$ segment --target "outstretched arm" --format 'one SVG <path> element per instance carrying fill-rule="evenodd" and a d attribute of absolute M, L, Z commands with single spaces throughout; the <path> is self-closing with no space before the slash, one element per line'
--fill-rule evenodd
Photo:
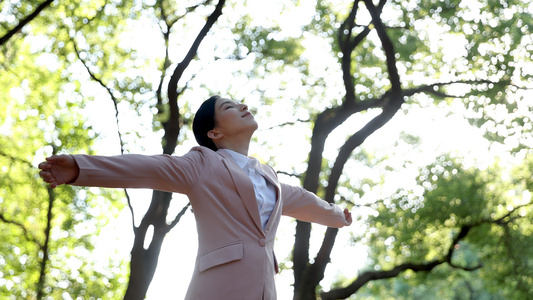
<path fill-rule="evenodd" d="M 193 187 L 204 170 L 206 163 L 203 152 L 213 151 L 202 147 L 196 147 L 183 156 L 157 155 L 151 156 L 132 154 L 113 156 L 67 155 L 52 156 L 39 165 L 41 178 L 53 188 L 63 184 L 71 184 L 77 186 L 119 188 L 145 188 L 171 192 L 186 193 Z"/>
<path fill-rule="evenodd" d="M 75 181 L 78 177 L 80 170 L 74 158 L 70 155 L 54 155 L 45 159 L 47 160 L 43 162 L 38 165 L 41 170 L 39 174 L 45 182 L 49 183 L 52 188 L 54 188 L 62 184 L 71 183 Z"/>
<path fill-rule="evenodd" d="M 285 215 L 290 216 L 302 221 L 318 223 L 326 226 L 339 228 L 351 225 L 352 221 L 351 212 L 346 209 L 342 210 L 342 208 L 334 204 L 331 204 L 321 199 L 314 194 L 302 188 L 281 183 L 283 199 L 283 207 L 282 214 Z"/>

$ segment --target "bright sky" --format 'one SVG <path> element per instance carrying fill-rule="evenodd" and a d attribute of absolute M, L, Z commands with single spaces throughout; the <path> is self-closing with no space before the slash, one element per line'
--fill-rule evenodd
<path fill-rule="evenodd" d="M 449 115 L 447 108 L 412 108 L 407 116 L 400 113 L 364 143 L 366 151 L 378 154 L 392 154 L 400 158 L 412 157 L 420 164 L 402 172 L 389 174 L 389 180 L 393 185 L 383 187 L 383 191 L 373 191 L 368 194 L 375 197 L 399 185 L 408 186 L 413 184 L 416 167 L 432 162 L 439 153 L 456 152 L 471 159 L 490 160 L 494 154 L 487 151 L 488 146 L 479 129 L 471 128 L 462 116 L 464 107 L 457 102 L 450 107 L 456 114 Z M 269 156 L 274 156 L 280 169 L 289 171 L 293 167 L 300 172 L 305 171 L 305 160 L 309 147 L 306 140 L 310 133 L 305 124 L 270 130 L 265 129 L 294 119 L 294 110 L 290 103 L 279 102 L 270 107 L 259 107 L 259 97 L 242 78 L 234 78 L 231 72 L 239 68 L 245 69 L 250 67 L 250 60 L 229 63 L 221 61 L 203 67 L 204 71 L 195 78 L 196 84 L 208 83 L 213 90 L 224 90 L 228 86 L 239 86 L 238 90 L 231 91 L 246 100 L 248 105 L 259 110 L 256 116 L 261 126 L 256 136 L 261 140 L 267 140 L 280 146 L 269 150 Z M 158 268 L 146 299 L 183 299 L 192 271 L 197 248 L 195 224 L 192 213 L 188 212 L 176 227 L 167 236 L 160 256 Z M 98 148 L 101 155 L 119 154 L 113 108 L 109 99 L 98 92 L 99 87 L 95 84 L 84 93 L 86 97 L 95 96 L 95 101 L 87 106 L 87 110 L 96 131 L 104 133 Z M 349 230 L 356 232 L 365 231 L 361 224 L 355 224 L 349 229 L 341 229 L 323 285 L 327 287 L 339 274 L 354 276 L 357 270 L 365 264 L 366 255 L 362 247 L 348 247 Z M 102 233 L 95 251 L 105 262 L 110 257 L 128 257 L 133 239 L 129 210 L 125 209 Z M 134 42 L 141 40 L 150 47 L 142 49 L 147 57 L 158 57 L 162 55 L 161 49 L 151 45 L 161 45 L 156 28 L 135 25 L 131 33 L 124 36 L 124 46 L 140 47 Z M 370 112 L 364 115 L 358 115 L 351 118 L 330 136 L 325 153 L 326 158 L 334 158 L 347 133 L 360 126 L 376 113 Z M 306 22 L 312 3 L 303 2 L 303 11 L 286 8 L 278 20 L 287 35 L 300 35 L 298 25 Z M 276 253 L 279 261 L 284 261 L 289 256 L 294 238 L 294 221 L 284 217 L 278 231 Z M 328 60 L 329 46 L 309 36 L 304 42 L 310 50 L 303 55 L 322 58 L 310 67 L 317 72 L 334 63 L 334 59 Z M 283 1 L 274 2 L 255 0 L 247 3 L 259 16 L 252 19 L 258 24 L 273 22 L 271 18 L 261 16 L 278 15 Z M 160 134 L 143 134 L 143 138 L 131 152 L 149 154 L 160 154 Z M 279 300 L 292 298 L 292 272 L 285 271 L 276 276 Z M 446 51 L 445 58 L 450 60 L 462 54 L 457 45 L 465 42 L 456 36 L 435 34 L 432 38 L 441 38 L 434 41 L 442 46 L 455 45 L 453 50 Z M 149 204 L 151 190 L 130 190 L 138 220 Z M 402 131 L 421 138 L 423 142 L 420 153 L 395 144 Z M 138 121 L 122 115 L 121 126 L 125 129 L 141 125 L 149 132 L 151 128 L 151 120 Z M 312 253 L 317 250 L 324 227 L 317 225 L 313 235 Z M 183 154 L 197 144 L 192 140 L 186 140 L 176 151 L 177 156 Z M 173 210 L 176 214 L 186 202 L 182 195 L 174 195 Z M 347 168 L 346 176 L 377 176 L 380 170 L 368 170 L 367 174 L 362 175 Z M 206 49 L 220 40 L 205 40 L 206 46 L 200 49 L 199 57 L 210 57 Z M 252 144 L 251 154 L 261 158 L 265 150 L 261 145 Z M 298 184 L 295 179 L 282 177 L 289 183 Z M 431 26 L 435 25 L 429 21 L 418 26 Z M 177 49 L 175 61 L 182 60 Z M 289 89 L 288 93 L 301 93 L 302 91 Z M 146 74 L 156 80 L 158 74 Z M 267 111 L 272 113 L 271 117 L 266 116 Z M 205 94 L 197 96 L 206 99 Z M 225 38 L 222 33 L 218 38 Z"/>

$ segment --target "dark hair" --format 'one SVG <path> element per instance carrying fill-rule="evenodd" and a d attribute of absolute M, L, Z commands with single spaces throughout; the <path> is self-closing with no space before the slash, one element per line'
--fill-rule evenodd
<path fill-rule="evenodd" d="M 215 127 L 215 104 L 217 99 L 222 97 L 215 95 L 204 101 L 200 107 L 197 111 L 193 121 L 193 131 L 195 138 L 199 145 L 204 146 L 213 150 L 213 151 L 217 151 L 217 148 L 212 139 L 207 136 L 207 133 Z"/>

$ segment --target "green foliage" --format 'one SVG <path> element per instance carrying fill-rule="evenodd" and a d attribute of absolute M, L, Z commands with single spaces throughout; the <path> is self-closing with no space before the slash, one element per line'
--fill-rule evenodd
<path fill-rule="evenodd" d="M 414 86 L 411 81 L 421 75 L 441 78 L 441 81 L 467 82 L 471 80 L 486 80 L 486 82 L 472 85 L 452 85 L 437 90 L 443 94 L 464 97 L 465 104 L 470 110 L 469 116 L 471 123 L 483 128 L 487 131 L 486 137 L 491 140 L 514 145 L 515 153 L 524 147 L 531 148 L 531 104 L 526 101 L 532 74 L 527 70 L 531 60 L 531 33 L 532 15 L 530 11 L 530 1 L 474 1 L 468 4 L 463 1 L 425 1 L 417 3 L 410 1 L 399 0 L 391 2 L 389 8 L 402 16 L 388 21 L 388 32 L 395 43 L 398 62 L 405 69 L 404 86 L 409 87 Z M 449 48 L 450 44 L 458 44 L 454 49 Z M 446 99 L 436 94 L 436 99 Z"/>
<path fill-rule="evenodd" d="M 502 169 L 496 165 L 484 170 L 463 167 L 460 161 L 443 155 L 433 164 L 420 170 L 417 189 L 409 190 L 400 190 L 377 206 L 378 216 L 370 219 L 371 230 L 366 236 L 372 246 L 372 258 L 376 266 L 384 270 L 406 262 L 423 263 L 445 258 L 451 246 L 454 252 L 450 264 L 441 265 L 430 273 L 405 272 L 402 277 L 382 284 L 377 283 L 367 286 L 372 294 L 380 290 L 387 290 L 389 295 L 402 295 L 403 299 L 419 298 L 423 293 L 426 297 L 451 298 L 459 294 L 450 285 L 468 289 L 481 298 L 491 296 L 501 299 L 522 299 L 533 292 L 531 288 L 533 274 L 530 270 L 532 253 L 531 226 L 528 221 L 533 213 L 530 190 L 526 187 L 532 176 L 530 169 L 525 170 L 531 163 L 531 156 L 527 157 L 524 165 L 518 165 L 515 170 Z M 466 237 L 453 246 L 453 240 L 464 227 L 471 228 Z M 397 288 L 406 284 L 417 287 L 411 291 L 400 292 Z M 459 269 L 475 268 L 482 267 L 473 272 Z"/>
<path fill-rule="evenodd" d="M 234 55 L 239 56 L 243 54 L 253 53 L 257 55 L 257 60 L 263 64 L 266 62 L 263 59 L 282 62 L 281 66 L 286 64 L 289 65 L 296 63 L 300 58 L 303 48 L 300 44 L 301 40 L 300 38 L 277 38 L 277 35 L 280 35 L 281 29 L 276 27 L 265 28 L 260 26 L 256 27 L 250 27 L 250 20 L 245 18 L 238 23 L 235 27 L 233 33 L 239 36 L 238 52 Z M 267 71 L 274 71 L 276 70 L 268 67 Z"/>
<path fill-rule="evenodd" d="M 38 175 L 36 164 L 52 153 L 92 153 L 93 139 L 96 135 L 90 126 L 84 124 L 85 119 L 82 115 L 84 105 L 79 82 L 71 79 L 69 60 L 64 57 L 69 38 L 58 22 L 48 23 L 55 13 L 51 11 L 38 18 L 6 44 L 0 56 L 0 92 L 3 96 L 0 106 L 0 221 L 0 259 L 2 267 L 0 274 L 0 294 L 18 299 L 35 299 L 39 293 L 57 299 L 69 294 L 74 298 L 80 295 L 90 295 L 96 298 L 115 299 L 120 297 L 120 289 L 115 289 L 113 298 L 107 294 L 106 287 L 120 287 L 119 281 L 123 280 L 124 273 L 122 261 L 105 261 L 104 265 L 117 268 L 115 274 L 97 271 L 103 263 L 86 257 L 93 249 L 94 238 L 100 228 L 108 222 L 108 218 L 116 216 L 123 203 L 116 192 L 81 192 L 71 187 L 63 187 L 53 191 L 45 187 Z M 32 12 L 36 5 L 29 0 L 10 7 L 7 2 L 2 3 L 4 11 L 16 10 L 15 16 L 20 19 Z M 90 8 L 75 2 L 65 2 L 64 6 L 54 7 L 58 12 L 77 10 L 90 14 Z M 106 201 L 103 197 L 116 200 L 113 202 Z M 42 271 L 44 281 L 40 280 Z"/>
<path fill-rule="evenodd" d="M 356 296 L 348 299 L 416 299 L 420 300 L 439 299 L 480 299 L 478 300 L 490 299 L 501 300 L 506 299 L 503 292 L 499 291 L 490 291 L 487 289 L 486 282 L 469 272 L 459 270 L 444 266 L 439 266 L 430 273 L 419 274 L 408 271 L 393 280 L 382 281 L 369 283 L 367 287 Z"/>
<path fill-rule="evenodd" d="M 0 50 L 0 191 L 1 235 L 0 254 L 0 294 L 23 298 L 36 298 L 45 239 L 49 205 L 53 206 L 47 266 L 42 290 L 51 298 L 61 298 L 63 293 L 83 297 L 120 299 L 126 271 L 122 262 L 86 258 L 93 249 L 94 235 L 124 206 L 119 192 L 64 187 L 52 193 L 41 184 L 34 166 L 50 153 L 94 153 L 93 142 L 99 135 L 86 121 L 84 108 L 102 98 L 117 108 L 119 129 L 125 152 L 142 149 L 145 135 L 161 136 L 162 125 L 168 118 L 166 91 L 155 94 L 160 80 L 165 83 L 212 8 L 212 1 L 200 4 L 195 1 L 90 1 L 68 0 L 55 2 L 14 37 Z M 397 279 L 369 283 L 356 298 L 405 299 L 458 298 L 468 293 L 474 298 L 514 299 L 532 294 L 531 242 L 531 206 L 519 207 L 532 189 L 532 159 L 526 155 L 532 146 L 531 96 L 531 1 L 476 1 L 438 0 L 423 1 L 391 0 L 383 7 L 382 20 L 393 45 L 403 89 L 415 89 L 427 84 L 440 83 L 429 92 L 408 97 L 406 101 L 423 107 L 434 103 L 451 104 L 451 98 L 462 97 L 471 123 L 484 129 L 488 139 L 511 146 L 513 153 L 524 158 L 524 163 L 511 170 L 495 167 L 480 170 L 465 168 L 461 161 L 445 156 L 420 171 L 416 189 L 401 189 L 375 205 L 379 215 L 369 220 L 370 231 L 357 239 L 372 246 L 370 270 L 388 269 L 405 262 L 424 262 L 442 258 L 453 247 L 452 265 L 444 263 L 428 273 L 403 272 Z M 184 75 L 190 82 L 180 81 L 179 91 L 186 94 L 179 103 L 184 125 L 190 123 L 198 99 L 210 93 L 224 93 L 241 98 L 249 92 L 265 112 L 264 119 L 275 119 L 287 106 L 295 118 L 283 119 L 289 123 L 311 120 L 326 108 L 342 107 L 345 93 L 341 72 L 342 58 L 338 32 L 351 10 L 353 1 L 318 1 L 312 12 L 301 10 L 308 20 L 301 21 L 301 33 L 288 32 L 277 18 L 288 11 L 301 9 L 306 3 L 283 1 L 267 22 L 258 22 L 250 11 L 253 1 L 229 2 L 224 10 L 225 23 L 220 19 L 208 36 L 217 45 L 201 45 L 202 55 Z M 360 208 L 368 204 L 371 192 L 385 183 L 387 174 L 415 162 L 396 153 L 380 155 L 358 147 L 352 154 L 339 181 L 336 201 Z M 350 55 L 350 73 L 358 102 L 382 98 L 391 86 L 381 42 L 373 30 Z M 42 1 L 0 1 L 0 37 L 33 11 Z M 137 25 L 156 27 L 155 33 L 161 35 L 160 44 L 149 45 L 161 53 L 147 55 Z M 352 38 L 368 27 L 374 30 L 363 2 L 355 2 L 358 7 Z M 321 159 L 320 184 L 326 186 L 336 156 L 329 154 Z M 202 71 L 221 61 L 247 66 L 223 72 L 227 65 L 209 70 L 218 76 L 211 82 Z M 414 149 L 424 142 L 406 131 L 395 145 Z M 228 87 L 211 87 L 231 71 L 237 80 Z M 304 159 L 294 159 L 295 163 L 287 167 L 300 174 L 305 172 Z M 453 246 L 453 238 L 466 226 L 472 226 L 466 237 Z M 305 140 L 311 142 L 312 121 L 301 127 Z M 347 275 L 332 287 L 346 286 L 353 274 Z M 381 108 L 377 107 L 356 114 L 361 119 Z M 341 139 L 354 133 L 355 128 L 342 128 Z M 270 139 L 259 146 L 269 149 L 275 144 Z M 479 266 L 483 267 L 472 272 L 459 269 Z M 266 159 L 276 165 L 276 153 Z M 285 136 L 287 127 L 273 133 Z M 278 148 L 295 152 L 279 142 Z M 164 46 L 169 46 L 169 57 L 165 57 Z"/>

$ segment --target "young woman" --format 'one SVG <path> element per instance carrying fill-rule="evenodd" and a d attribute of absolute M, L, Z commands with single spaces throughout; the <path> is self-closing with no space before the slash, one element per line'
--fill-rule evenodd
<path fill-rule="evenodd" d="M 117 188 L 145 188 L 186 194 L 190 200 L 196 220 L 199 244 L 195 267 L 186 298 L 193 300 L 230 299 L 244 299 L 249 300 L 276 299 L 274 276 L 277 271 L 277 264 L 273 249 L 276 231 L 282 214 L 302 220 L 339 228 L 352 223 L 351 213 L 325 201 L 300 187 L 291 186 L 279 182 L 275 171 L 269 166 L 259 164 L 256 159 L 247 156 L 251 138 L 258 125 L 247 106 L 218 96 L 213 96 L 203 103 L 196 114 L 193 124 L 194 136 L 200 145 L 181 157 L 165 155 L 146 156 L 140 155 L 125 155 L 109 157 L 78 155 L 62 155 L 49 157 L 39 165 L 41 177 L 53 187 L 63 184 Z"/>

